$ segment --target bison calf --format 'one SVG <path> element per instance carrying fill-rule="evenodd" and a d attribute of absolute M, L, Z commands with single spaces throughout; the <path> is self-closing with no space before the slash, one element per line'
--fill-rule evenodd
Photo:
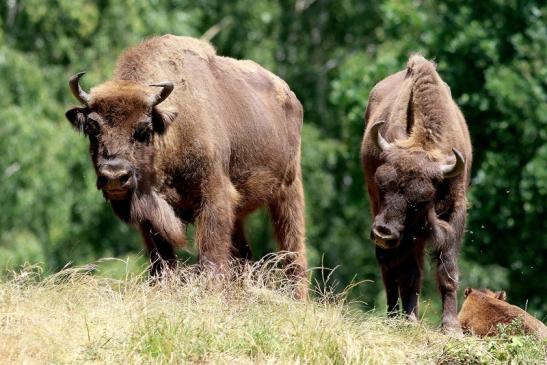
<path fill-rule="evenodd" d="M 541 322 L 520 308 L 506 302 L 506 295 L 504 291 L 497 292 L 493 292 L 487 289 L 478 289 L 466 288 L 464 295 L 465 299 L 458 317 L 462 327 L 466 331 L 479 336 L 490 336 L 498 334 L 497 324 L 506 324 L 511 322 L 516 319 L 522 320 L 523 326 L 526 333 L 533 334 L 541 338 L 547 338 L 547 327 Z"/>
<path fill-rule="evenodd" d="M 303 116 L 302 106 L 284 81 L 252 61 L 241 61 L 217 55 L 209 43 L 191 38 L 166 35 L 148 40 L 127 50 L 119 57 L 113 79 L 93 88 L 88 93 L 78 84 L 83 72 L 70 78 L 70 89 L 83 106 L 67 110 L 66 116 L 73 126 L 89 138 L 91 159 L 97 173 L 97 185 L 119 218 L 139 228 L 150 256 L 152 275 L 158 275 L 164 266 L 172 266 L 175 262 L 174 246 L 184 246 L 186 224 L 196 223 L 196 240 L 201 266 L 225 273 L 232 258 L 251 258 L 251 250 L 244 233 L 244 218 L 259 207 L 266 206 L 270 211 L 280 249 L 292 253 L 287 261 L 291 277 L 297 282 L 296 297 L 306 296 L 306 262 L 304 240 L 304 205 L 300 161 L 300 139 Z"/>
<path fill-rule="evenodd" d="M 376 245 L 376 255 L 380 265 L 386 293 L 389 313 L 395 313 L 399 307 L 398 301 L 401 297 L 403 310 L 411 319 L 418 315 L 418 299 L 421 289 L 424 252 L 426 243 L 430 243 L 437 261 L 437 281 L 443 303 L 442 329 L 461 331 L 457 319 L 458 256 L 465 226 L 467 202 L 466 195 L 470 177 L 472 150 L 467 126 L 463 116 L 451 97 L 450 90 L 437 73 L 434 64 L 419 56 L 412 56 L 408 62 L 407 69 L 392 75 L 378 83 L 370 94 L 365 116 L 366 127 L 361 150 L 363 167 L 367 185 L 373 217 L 371 236 Z"/>

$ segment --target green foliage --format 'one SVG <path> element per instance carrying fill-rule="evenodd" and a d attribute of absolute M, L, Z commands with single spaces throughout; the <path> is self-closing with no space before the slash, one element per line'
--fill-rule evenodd
<path fill-rule="evenodd" d="M 0 270 L 29 262 L 45 262 L 48 271 L 55 271 L 69 262 L 84 263 L 103 256 L 122 257 L 142 250 L 137 233 L 117 220 L 94 187 L 95 176 L 87 156 L 87 141 L 70 128 L 62 113 L 75 103 L 67 88 L 67 77 L 83 69 L 88 71 L 83 84 L 92 86 L 110 77 L 114 61 L 121 51 L 148 36 L 166 33 L 195 36 L 208 35 L 220 54 L 256 60 L 285 79 L 306 108 L 302 150 L 307 209 L 309 258 L 311 266 L 339 267 L 329 278 L 342 288 L 352 281 L 371 279 L 375 282 L 357 286 L 353 295 L 373 306 L 383 306 L 382 287 L 372 244 L 368 239 L 370 216 L 359 158 L 365 106 L 371 87 L 389 74 L 404 68 L 409 54 L 419 52 L 437 61 L 438 69 L 468 120 L 474 145 L 474 164 L 468 227 L 462 261 L 462 286 L 482 286 L 508 290 L 511 301 L 543 317 L 547 312 L 545 280 L 547 269 L 545 262 L 547 235 L 545 231 L 547 191 L 547 26 L 547 7 L 540 1 L 435 1 L 391 0 L 287 1 L 246 0 L 236 1 L 202 0 L 108 1 L 29 0 L 4 2 L 0 7 L 0 237 Z M 247 228 L 257 254 L 276 248 L 264 212 L 252 216 Z M 432 280 L 427 279 L 424 298 L 438 298 Z"/>
<path fill-rule="evenodd" d="M 236 308 L 233 302 L 232 306 L 225 309 L 222 316 L 217 317 L 218 321 L 207 323 L 199 322 L 188 318 L 172 317 L 163 313 L 149 318 L 139 324 L 130 340 L 130 349 L 153 362 L 164 362 L 170 359 L 184 359 L 191 362 L 204 361 L 215 354 L 223 354 L 234 358 L 245 357 L 259 361 L 266 357 L 293 359 L 307 358 L 310 363 L 326 362 L 343 364 L 345 345 L 331 329 L 324 328 L 304 334 L 297 333 L 304 330 L 304 316 L 311 313 L 294 313 L 291 319 L 292 323 L 286 323 L 288 318 L 283 315 L 272 316 L 272 313 L 286 313 L 291 310 L 288 303 L 269 303 L 268 306 L 255 302 L 252 308 Z M 324 319 L 319 317 L 319 325 Z M 321 343 L 321 351 L 316 347 Z"/>
<path fill-rule="evenodd" d="M 546 342 L 524 333 L 522 320 L 517 319 L 510 323 L 505 325 L 498 325 L 499 334 L 497 336 L 483 339 L 474 338 L 464 342 L 454 340 L 447 343 L 443 349 L 443 353 L 437 363 L 441 365 L 448 364 L 471 364 L 475 365 L 498 364 L 537 364 L 542 363 L 546 360 L 547 352 Z"/>

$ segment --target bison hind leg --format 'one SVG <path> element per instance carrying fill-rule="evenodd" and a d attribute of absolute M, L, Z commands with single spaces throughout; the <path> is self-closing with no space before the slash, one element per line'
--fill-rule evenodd
<path fill-rule="evenodd" d="M 245 235 L 244 228 L 244 223 L 243 218 L 238 218 L 234 224 L 234 228 L 232 234 L 232 257 L 235 259 L 252 260 L 252 252 L 251 247 Z"/>
<path fill-rule="evenodd" d="M 206 186 L 207 195 L 202 204 L 196 222 L 196 243 L 199 253 L 199 265 L 204 269 L 209 270 L 222 276 L 228 275 L 231 261 L 232 233 L 234 229 L 235 219 L 235 209 L 238 203 L 239 198 L 239 194 L 229 179 L 224 175 L 220 174 L 211 178 L 207 187 Z"/>
<path fill-rule="evenodd" d="M 307 266 L 306 251 L 304 239 L 305 233 L 304 208 L 304 196 L 301 178 L 299 175 L 288 185 L 282 185 L 278 193 L 269 201 L 269 209 L 274 229 L 277 239 L 279 249 L 288 253 L 285 263 L 286 271 L 294 287 L 294 296 L 299 299 L 303 299 L 307 297 L 308 284 L 307 279 Z"/>

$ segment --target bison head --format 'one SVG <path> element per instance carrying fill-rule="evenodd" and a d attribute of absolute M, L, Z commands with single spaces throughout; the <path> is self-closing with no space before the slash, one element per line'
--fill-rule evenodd
<path fill-rule="evenodd" d="M 482 289 L 466 288 L 464 292 L 464 298 L 467 298 L 471 293 L 475 292 L 479 292 L 489 297 L 504 301 L 507 301 L 507 295 L 505 291 L 497 291 L 495 292 L 485 288 Z"/>
<path fill-rule="evenodd" d="M 379 197 L 376 215 L 372 226 L 371 237 L 378 246 L 385 248 L 394 248 L 398 246 L 402 238 L 406 228 L 427 222 L 431 214 L 435 214 L 435 199 L 438 186 L 443 179 L 455 177 L 463 171 L 464 161 L 460 152 L 453 148 L 453 156 L 443 157 L 440 161 L 421 148 L 404 148 L 388 142 L 380 135 L 379 128 L 383 125 L 383 121 L 372 126 L 370 134 L 374 139 L 377 148 L 381 151 L 383 163 L 377 168 L 374 176 L 375 184 L 378 189 Z"/>
<path fill-rule="evenodd" d="M 176 113 L 158 109 L 157 106 L 169 96 L 173 89 L 171 81 L 147 86 L 131 81 L 118 80 L 107 82 L 94 88 L 89 94 L 82 89 L 78 82 L 84 73 L 82 72 L 72 77 L 68 83 L 74 96 L 85 106 L 68 110 L 65 115 L 74 127 L 86 135 L 90 141 L 90 153 L 97 175 L 97 188 L 102 191 L 106 199 L 113 201 L 129 199 L 133 192 L 151 185 L 153 179 L 154 137 L 164 133 L 169 125 L 176 117 Z M 161 92 L 153 91 L 150 86 L 161 87 Z"/>

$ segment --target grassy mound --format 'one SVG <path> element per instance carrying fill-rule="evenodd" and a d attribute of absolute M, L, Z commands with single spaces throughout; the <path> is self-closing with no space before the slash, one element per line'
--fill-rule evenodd
<path fill-rule="evenodd" d="M 145 275 L 128 276 L 120 281 L 91 274 L 92 267 L 65 270 L 43 279 L 36 270 L 23 270 L 0 282 L 0 358 L 3 363 L 131 363 L 178 364 L 182 363 L 249 364 L 261 363 L 274 364 L 406 364 L 425 363 L 450 364 L 543 363 L 547 357 L 546 343 L 524 335 L 507 335 L 485 340 L 473 337 L 457 338 L 447 336 L 422 324 L 413 324 L 403 320 L 389 320 L 379 313 L 366 313 L 336 297 L 321 294 L 307 302 L 293 301 L 287 294 L 283 276 L 273 265 L 243 268 L 239 280 L 228 282 L 194 273 L 188 268 L 173 274 L 158 284 L 150 285 Z"/>

